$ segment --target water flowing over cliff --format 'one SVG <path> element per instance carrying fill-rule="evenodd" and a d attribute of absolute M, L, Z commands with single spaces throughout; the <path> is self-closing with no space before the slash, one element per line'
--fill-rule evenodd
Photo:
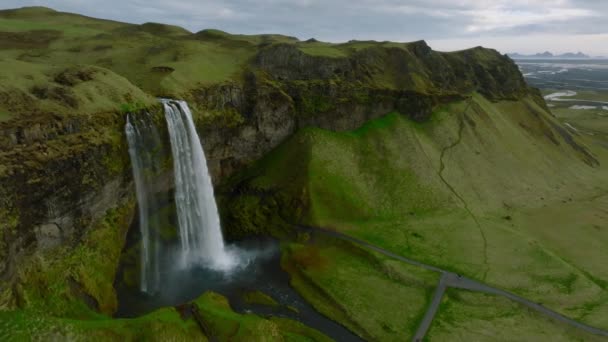
<path fill-rule="evenodd" d="M 155 154 L 160 151 L 161 143 L 158 131 L 148 117 L 128 115 L 125 128 L 129 149 L 129 153 L 131 160 L 138 204 L 138 213 L 141 238 L 140 267 L 140 288 L 141 292 L 153 293 L 158 290 L 160 276 L 159 269 L 159 259 L 160 239 L 158 235 L 159 224 L 158 217 L 152 214 L 161 207 L 158 198 L 151 193 L 148 186 L 152 180 L 152 174 L 161 169 L 160 160 Z"/>
<path fill-rule="evenodd" d="M 138 213 L 141 238 L 140 257 L 140 291 L 152 294 L 158 292 L 162 270 L 161 260 L 170 255 L 176 258 L 177 264 L 181 269 L 196 266 L 202 266 L 220 270 L 228 270 L 233 263 L 230 257 L 225 250 L 217 207 L 203 149 L 192 120 L 192 116 L 186 101 L 162 100 L 170 138 L 175 180 L 175 201 L 179 231 L 176 252 L 169 251 L 170 245 L 162 242 L 160 230 L 162 229 L 157 213 L 162 205 L 159 194 L 154 193 L 150 186 L 162 168 L 162 145 L 158 130 L 151 119 L 146 113 L 128 116 L 125 127 L 129 148 L 138 203 Z"/>
<path fill-rule="evenodd" d="M 174 162 L 175 186 L 175 199 L 177 208 L 181 251 L 181 266 L 185 267 L 192 264 L 203 264 L 208 267 L 219 269 L 227 269 L 231 266 L 232 262 L 224 247 L 218 211 L 214 196 L 213 188 L 204 153 L 199 137 L 196 131 L 190 110 L 186 102 L 182 101 L 163 100 L 166 118 L 168 126 Z"/>

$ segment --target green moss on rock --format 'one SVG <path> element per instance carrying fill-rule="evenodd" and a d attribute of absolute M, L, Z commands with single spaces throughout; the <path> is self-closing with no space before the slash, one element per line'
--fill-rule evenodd
<path fill-rule="evenodd" d="M 301 340 L 332 341 L 321 333 L 298 322 L 292 320 L 275 318 L 265 319 L 253 314 L 239 314 L 232 311 L 226 298 L 216 293 L 211 292 L 207 292 L 193 302 L 198 308 L 203 318 L 210 328 L 215 338 L 222 341 L 284 341 Z"/>
<path fill-rule="evenodd" d="M 141 317 L 130 319 L 114 319 L 103 317 L 97 317 L 93 319 L 69 319 L 52 317 L 40 312 L 23 310 L 0 312 L 0 338 L 4 341 L 46 340 L 93 341 L 112 341 L 116 340 L 125 341 L 168 341 L 206 341 L 207 339 L 193 319 L 182 318 L 181 314 L 173 307 L 160 309 Z"/>
<path fill-rule="evenodd" d="M 227 108 L 223 110 L 204 110 L 200 124 L 204 126 L 218 127 L 227 128 L 232 128 L 237 127 L 245 122 L 244 117 L 240 114 L 238 110 L 234 108 Z"/>
<path fill-rule="evenodd" d="M 279 303 L 271 297 L 263 292 L 259 291 L 250 291 L 243 294 L 243 299 L 246 303 L 250 304 L 254 304 L 267 306 L 274 307 L 278 307 Z"/>
<path fill-rule="evenodd" d="M 19 269 L 18 281 L 16 287 L 19 306 L 62 317 L 85 318 L 91 315 L 91 309 L 110 315 L 116 310 L 117 304 L 115 292 L 113 286 L 114 278 L 120 255 L 127 228 L 132 218 L 135 203 L 131 202 L 109 210 L 103 219 L 86 234 L 82 241 L 73 249 L 63 246 L 51 251 L 38 253 Z"/>

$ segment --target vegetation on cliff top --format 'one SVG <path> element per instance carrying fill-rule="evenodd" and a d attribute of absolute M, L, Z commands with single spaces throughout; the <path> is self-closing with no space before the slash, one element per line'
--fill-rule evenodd
<path fill-rule="evenodd" d="M 116 109 L 117 105 L 132 103 L 150 104 L 153 96 L 191 97 L 191 93 L 199 88 L 222 83 L 243 84 L 248 73 L 260 68 L 276 79 L 329 79 L 357 81 L 379 88 L 417 91 L 421 93 L 454 93 L 476 90 L 498 97 L 520 96 L 526 87 L 514 63 L 495 51 L 477 48 L 455 53 L 440 53 L 432 51 L 425 43 L 352 42 L 341 44 L 332 44 L 308 41 L 302 42 L 294 38 L 277 35 L 234 35 L 215 30 L 209 30 L 193 33 L 178 27 L 153 23 L 135 25 L 91 18 L 38 7 L 0 11 L 0 65 L 4 71 L 0 89 L 0 110 L 2 121 L 20 114 L 78 112 L 88 114 Z"/>

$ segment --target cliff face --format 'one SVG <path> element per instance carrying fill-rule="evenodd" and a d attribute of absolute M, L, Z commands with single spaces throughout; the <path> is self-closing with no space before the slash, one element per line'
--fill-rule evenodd
<path fill-rule="evenodd" d="M 94 118 L 50 118 L 45 122 L 31 122 L 27 120 L 12 125 L 1 124 L 12 143 L 3 145 L 0 154 L 0 198 L 1 234 L 0 263 L 2 306 L 26 305 L 29 300 L 20 287 L 35 287 L 38 292 L 51 285 L 43 281 L 39 283 L 32 279 L 34 256 L 39 262 L 52 264 L 62 248 L 75 248 L 85 241 L 89 233 L 104 220 L 110 208 L 120 208 L 133 202 L 129 160 L 124 139 L 122 135 L 123 120 L 122 115 L 111 113 L 100 113 Z M 72 274 L 76 281 L 81 280 L 79 274 Z M 81 260 L 82 265 L 87 265 L 88 260 Z M 64 276 L 69 279 L 69 268 Z M 125 228 L 117 228 L 126 234 Z M 37 272 L 45 272 L 39 268 Z"/>
<path fill-rule="evenodd" d="M 0 11 L 0 16 L 8 20 L 34 20 L 51 30 L 26 46 L 12 43 L 30 33 L 18 32 L 0 36 L 0 46 L 11 46 L 3 53 L 0 64 L 16 82 L 0 82 L 0 239 L 0 307 L 44 307 L 59 315 L 75 312 L 71 304 L 85 302 L 93 309 L 111 314 L 116 306 L 112 285 L 115 270 L 133 211 L 134 199 L 124 128 L 125 113 L 149 108 L 162 124 L 162 114 L 152 100 L 154 96 L 186 98 L 193 109 L 214 182 L 218 184 L 264 155 L 301 128 L 312 126 L 335 131 L 351 130 L 392 111 L 397 111 L 418 122 L 427 121 L 438 106 L 469 98 L 476 91 L 492 101 L 517 100 L 530 96 L 543 105 L 539 94 L 528 89 L 515 64 L 495 51 L 481 48 L 451 53 L 434 52 L 423 42 L 405 44 L 366 42 L 352 42 L 336 45 L 314 42 L 301 42 L 284 36 L 236 36 L 214 32 L 193 33 L 157 24 L 131 25 L 81 18 L 74 25 L 87 27 L 82 36 L 64 39 L 68 33 L 54 30 L 57 19 L 69 22 L 74 17 L 56 12 L 16 12 Z M 99 258 L 109 258 L 102 267 Z"/>
<path fill-rule="evenodd" d="M 341 57 L 320 56 L 307 54 L 294 44 L 279 44 L 261 48 L 248 67 L 243 82 L 234 82 L 195 89 L 188 96 L 200 117 L 198 121 L 215 182 L 219 182 L 242 166 L 260 157 L 301 127 L 313 126 L 335 131 L 352 130 L 371 120 L 392 111 L 404 113 L 416 121 L 425 121 L 438 105 L 463 99 L 478 91 L 492 101 L 520 99 L 530 94 L 544 104 L 540 95 L 529 89 L 513 61 L 493 50 L 480 48 L 452 53 L 433 52 L 423 41 L 394 47 L 377 44 Z"/>
<path fill-rule="evenodd" d="M 262 49 L 256 57 L 254 64 L 279 81 L 313 80 L 320 79 L 338 79 L 349 82 L 361 82 L 383 88 L 441 94 L 457 93 L 461 94 L 479 90 L 490 99 L 517 98 L 525 92 L 525 83 L 515 64 L 507 57 L 501 55 L 496 51 L 479 47 L 469 50 L 451 53 L 441 53 L 433 51 L 424 41 L 404 44 L 383 44 L 373 43 L 367 48 L 357 48 L 355 44 L 351 47 L 347 46 L 343 56 L 331 57 L 319 53 L 318 55 L 306 53 L 311 49 L 305 43 L 299 48 L 292 44 L 280 44 Z"/>

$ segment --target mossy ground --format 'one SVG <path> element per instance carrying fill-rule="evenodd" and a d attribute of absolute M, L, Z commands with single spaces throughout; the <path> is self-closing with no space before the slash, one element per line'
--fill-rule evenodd
<path fill-rule="evenodd" d="M 425 341 L 547 341 L 604 341 L 599 337 L 582 331 L 572 327 L 561 324 L 525 307 L 501 297 L 452 289 L 448 289 L 433 324 L 426 337 Z"/>
<path fill-rule="evenodd" d="M 197 85 L 224 82 L 241 75 L 241 65 L 253 55 L 253 45 L 245 41 L 235 41 L 228 39 L 220 41 L 206 41 L 198 39 L 188 31 L 166 25 L 156 24 L 134 25 L 90 18 L 41 8 L 32 8 L 13 11 L 0 11 L 0 43 L 4 48 L 0 54 L 0 67 L 4 70 L 0 92 L 12 98 L 1 105 L 2 120 L 35 110 L 56 113 L 78 110 L 84 114 L 113 110 L 131 103 L 141 103 L 147 106 L 155 100 L 149 95 L 182 97 Z M 96 69 L 98 75 L 69 85 L 60 76 L 66 69 L 82 75 Z M 17 42 L 29 42 L 26 46 Z M 41 32 L 50 32 L 45 37 Z"/>
<path fill-rule="evenodd" d="M 135 319 L 113 319 L 105 317 L 97 317 L 96 319 L 74 320 L 49 316 L 39 312 L 23 311 L 14 311 L 0 312 L 0 336 L 5 341 L 46 340 L 96 341 L 139 341 L 143 340 L 158 341 L 172 340 L 177 341 L 207 341 L 206 337 L 202 333 L 196 322 L 191 319 L 182 319 L 179 312 L 173 308 L 164 308 Z"/>
<path fill-rule="evenodd" d="M 57 318 L 41 312 L 28 310 L 4 311 L 0 312 L 0 338 L 5 341 L 42 340 L 102 341 L 168 341 L 205 341 L 209 338 L 204 335 L 199 325 L 190 313 L 178 308 L 166 307 L 137 318 L 125 319 L 114 319 L 100 315 L 86 319 L 77 319 Z M 216 293 L 208 292 L 192 302 L 197 306 L 209 334 L 221 341 L 332 341 L 327 336 L 294 320 L 275 317 L 266 319 L 256 315 L 235 313 L 229 306 L 227 299 Z"/>
<path fill-rule="evenodd" d="M 251 291 L 243 294 L 243 299 L 245 303 L 249 304 L 266 305 L 264 306 L 276 307 L 280 304 L 274 299 L 268 295 L 263 292 L 259 291 Z"/>
<path fill-rule="evenodd" d="M 0 120 L 31 113 L 33 109 L 47 113 L 60 113 L 77 109 L 82 113 L 93 114 L 98 110 L 139 103 L 146 105 L 154 101 L 151 96 L 193 99 L 193 92 L 204 87 L 226 84 L 243 84 L 248 75 L 260 68 L 258 57 L 261 51 L 270 50 L 271 69 L 275 67 L 293 69 L 289 63 L 308 58 L 318 58 L 310 67 L 315 69 L 324 64 L 331 65 L 335 62 L 347 68 L 336 66 L 332 74 L 323 73 L 322 79 L 357 81 L 369 86 L 381 89 L 417 91 L 422 94 L 456 93 L 471 90 L 476 86 L 472 69 L 466 63 L 473 57 L 485 71 L 492 70 L 501 73 L 499 81 L 520 89 L 524 84 L 513 63 L 505 68 L 495 68 L 496 64 L 509 62 L 494 50 L 478 49 L 448 54 L 433 52 L 424 42 L 404 43 L 357 41 L 340 44 L 299 41 L 295 38 L 278 35 L 237 35 L 215 30 L 208 30 L 192 33 L 182 28 L 154 23 L 136 25 L 92 18 L 40 8 L 24 8 L 0 11 L 0 67 L 5 71 L 0 79 Z M 304 97 L 312 108 L 327 109 L 326 104 L 315 99 Z M 480 87 L 489 94 L 501 96 L 496 84 Z M 103 75 L 76 81 L 79 76 L 86 76 L 93 67 Z M 363 70 L 352 70 L 350 58 L 359 59 Z M 274 56 L 272 50 L 282 46 L 288 48 Z M 60 76 L 66 71 L 78 77 L 67 78 Z M 228 121 L 232 124 L 241 115 L 231 115 Z M 301 56 L 284 57 L 283 53 L 295 53 Z M 478 82 L 493 81 L 490 76 Z M 509 68 L 514 72 L 510 75 L 504 72 Z M 464 79 L 454 79 L 456 72 Z M 312 74 L 301 79 L 310 81 Z"/>
<path fill-rule="evenodd" d="M 412 335 L 426 308 L 427 302 L 439 278 L 437 274 L 415 268 L 370 252 L 347 243 L 318 236 L 315 236 L 310 242 L 285 244 L 282 265 L 291 275 L 291 285 L 297 290 L 321 313 L 337 321 L 367 340 L 400 341 Z"/>
<path fill-rule="evenodd" d="M 107 69 L 96 66 L 89 66 L 81 64 L 45 64 L 8 58 L 4 59 L 0 55 L 0 68 L 11 71 L 3 74 L 0 84 L 0 92 L 3 100 L 0 104 L 0 110 L 3 114 L 3 121 L 23 115 L 50 113 L 67 115 L 77 113 L 83 116 L 106 112 L 113 112 L 125 106 L 134 103 L 139 103 L 146 106 L 150 106 L 156 101 L 123 77 Z"/>
<path fill-rule="evenodd" d="M 128 203 L 117 208 L 110 210 L 97 226 L 92 228 L 77 247 L 73 249 L 59 247 L 49 251 L 41 252 L 31 258 L 18 270 L 18 277 L 13 291 L 16 292 L 17 303 L 11 304 L 20 307 L 27 308 L 33 312 L 39 312 L 58 317 L 66 317 L 80 319 L 96 317 L 95 311 L 111 315 L 116 309 L 117 305 L 113 284 L 114 274 L 118 264 L 121 250 L 120 246 L 116 246 L 115 241 L 123 241 L 133 211 L 134 203 Z"/>
<path fill-rule="evenodd" d="M 325 335 L 298 322 L 292 320 L 280 318 L 274 318 L 264 319 L 258 316 L 251 314 L 239 314 L 232 311 L 226 298 L 216 293 L 208 292 L 193 302 L 199 307 L 202 316 L 212 331 L 214 336 L 221 341 L 304 341 L 308 340 L 321 341 L 331 341 Z"/>

